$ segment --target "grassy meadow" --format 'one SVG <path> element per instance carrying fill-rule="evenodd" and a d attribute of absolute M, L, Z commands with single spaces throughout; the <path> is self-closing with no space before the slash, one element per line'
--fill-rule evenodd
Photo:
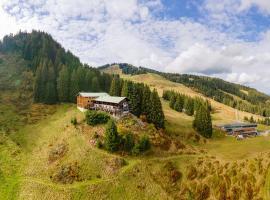
<path fill-rule="evenodd" d="M 25 115 L 18 113 L 15 104 L 1 104 L 0 111 L 5 114 L 0 116 L 0 123 L 3 128 L 0 137 L 0 200 L 9 200 L 13 199 L 26 200 L 46 199 L 51 200 L 112 199 L 151 199 L 155 200 L 178 199 L 270 199 L 270 174 L 268 170 L 270 165 L 270 154 L 268 150 L 270 146 L 270 137 L 264 136 L 238 141 L 232 137 L 228 137 L 215 129 L 213 139 L 204 139 L 195 132 L 192 127 L 193 117 L 188 116 L 170 109 L 167 101 L 161 100 L 166 120 L 166 129 L 162 131 L 156 131 L 152 125 L 141 127 L 133 121 L 118 121 L 118 132 L 123 133 L 129 130 L 136 135 L 149 134 L 152 144 L 151 150 L 143 155 L 133 156 L 118 154 L 111 154 L 95 146 L 93 139 L 96 134 L 103 135 L 105 130 L 104 125 L 88 126 L 84 121 L 84 114 L 77 110 L 76 106 L 72 104 L 64 104 L 49 106 L 38 104 L 33 104 L 25 110 Z M 156 88 L 161 96 L 163 90 L 172 89 L 191 96 L 201 96 L 200 94 L 180 84 L 168 81 L 155 74 L 144 74 L 134 76 L 120 75 L 125 78 L 149 84 L 152 88 Z M 214 124 L 236 121 L 235 110 L 229 107 L 211 100 L 215 111 L 212 115 Z M 11 95 L 6 92 L 1 94 L 0 100 L 8 103 Z M 74 117 L 78 118 L 78 125 L 72 125 L 70 120 Z M 238 112 L 239 118 L 252 115 L 242 112 Z M 269 130 L 268 126 L 259 126 L 260 130 Z"/>

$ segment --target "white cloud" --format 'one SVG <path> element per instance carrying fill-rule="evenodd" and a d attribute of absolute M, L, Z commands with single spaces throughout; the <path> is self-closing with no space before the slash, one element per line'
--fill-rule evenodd
<path fill-rule="evenodd" d="M 268 0 L 241 0 L 241 2 L 240 6 L 238 10 L 240 11 L 244 11 L 248 10 L 253 6 L 257 7 L 257 8 L 265 14 L 270 15 L 270 1 Z"/>
<path fill-rule="evenodd" d="M 244 72 L 239 74 L 237 73 L 235 73 L 227 74 L 226 80 L 228 81 L 237 83 L 242 84 L 251 84 L 261 79 L 260 78 L 260 77 L 261 76 L 248 74 Z"/>
<path fill-rule="evenodd" d="M 218 50 L 214 50 L 204 45 L 196 43 L 185 51 L 181 52 L 179 56 L 178 56 L 170 63 L 166 69 L 166 71 L 172 72 L 189 73 L 215 74 L 226 73 L 231 72 L 232 60 L 224 55 L 219 51 Z"/>
<path fill-rule="evenodd" d="M 234 82 L 248 84 L 266 90 L 261 84 L 270 84 L 270 72 L 268 68 L 270 64 L 270 31 L 260 34 L 260 40 L 256 42 L 247 42 L 236 38 L 242 30 L 242 24 L 234 15 L 240 12 L 245 12 L 253 6 L 258 6 L 265 14 L 269 8 L 268 1 L 258 0 L 206 0 L 202 11 L 207 11 L 209 22 L 200 22 L 185 18 L 171 20 L 154 17 L 158 12 L 162 12 L 164 8 L 160 0 L 98 0 L 76 0 L 40 0 L 34 1 L 0 0 L 0 28 L 0 38 L 9 33 L 17 33 L 20 29 L 29 31 L 36 29 L 47 31 L 62 44 L 65 48 L 69 49 L 83 61 L 95 66 L 115 62 L 127 62 L 135 65 L 139 65 L 172 72 L 189 73 L 200 73 L 218 76 Z M 213 24 L 222 22 L 229 25 L 234 21 L 233 32 L 223 31 Z"/>

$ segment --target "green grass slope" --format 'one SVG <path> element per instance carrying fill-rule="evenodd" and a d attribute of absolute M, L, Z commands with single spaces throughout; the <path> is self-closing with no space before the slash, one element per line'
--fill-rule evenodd
<path fill-rule="evenodd" d="M 219 186 L 226 184 L 224 176 L 230 179 L 230 185 L 226 185 L 227 190 L 226 194 L 228 198 L 235 188 L 240 188 L 242 198 L 246 198 L 247 187 L 240 187 L 245 179 L 250 185 L 252 179 L 256 176 L 255 184 L 257 189 L 253 191 L 253 197 L 262 197 L 268 189 L 263 187 L 269 162 L 269 155 L 265 149 L 269 148 L 269 137 L 259 137 L 239 142 L 231 138 L 223 137 L 205 141 L 201 138 L 197 141 L 192 128 L 192 118 L 169 109 L 168 103 L 163 101 L 167 129 L 166 134 L 170 139 L 170 148 L 161 151 L 158 147 L 153 146 L 152 151 L 145 155 L 137 157 L 114 154 L 110 154 L 91 145 L 91 140 L 94 134 L 104 132 L 104 126 L 93 127 L 85 125 L 83 114 L 77 110 L 75 106 L 66 104 L 57 106 L 54 114 L 50 115 L 34 124 L 30 124 L 20 129 L 17 133 L 13 133 L 10 137 L 2 137 L 0 145 L 0 199 L 53 199 L 165 199 L 191 198 L 200 199 L 205 199 L 203 189 L 208 190 L 206 185 L 210 186 L 209 198 L 218 199 L 221 193 Z M 78 165 L 77 178 L 73 183 L 64 184 L 57 181 L 53 181 L 52 177 L 60 172 L 63 167 Z M 50 159 L 51 154 L 63 144 L 68 148 L 61 156 L 54 159 Z M 127 165 L 115 166 L 114 161 L 118 159 L 125 159 Z M 76 127 L 70 124 L 70 119 L 75 116 L 76 116 L 80 124 Z M 184 146 L 177 150 L 176 144 L 171 141 L 184 141 Z M 251 169 L 254 176 L 250 175 Z"/>
<path fill-rule="evenodd" d="M 215 130 L 213 139 L 207 140 L 196 134 L 192 127 L 193 118 L 170 109 L 167 101 L 161 100 L 166 120 L 166 128 L 164 132 L 155 130 L 150 124 L 142 127 L 132 121 L 118 121 L 118 128 L 120 132 L 130 131 L 136 134 L 148 134 L 152 143 L 152 150 L 141 156 L 132 156 L 109 153 L 96 147 L 93 143 L 94 134 L 104 134 L 104 125 L 94 126 L 88 126 L 84 121 L 84 115 L 72 104 L 63 104 L 51 106 L 40 104 L 31 104 L 25 107 L 12 99 L 18 100 L 20 89 L 15 83 L 23 80 L 20 74 L 16 74 L 16 63 L 22 60 L 4 55 L 0 64 L 0 73 L 5 74 L 4 68 L 1 69 L 1 62 L 15 67 L 10 76 L 10 86 L 14 86 L 2 92 L 0 111 L 5 115 L 0 120 L 3 134 L 0 134 L 0 200 L 17 199 L 21 200 L 38 199 L 62 200 L 85 199 L 197 199 L 269 199 L 269 189 L 270 178 L 268 170 L 270 165 L 270 137 L 266 136 L 252 138 L 242 141 L 238 141 L 230 137 L 226 137 L 221 133 Z M 172 89 L 191 96 L 203 96 L 199 93 L 181 84 L 172 82 L 156 74 L 149 73 L 132 76 L 121 74 L 123 78 L 145 83 L 154 88 L 161 94 L 163 90 Z M 235 109 L 211 100 L 214 109 L 213 118 L 214 124 L 234 121 L 236 118 Z M 79 123 L 76 127 L 69 122 L 75 116 Z M 252 116 L 248 113 L 238 112 L 238 117 Z M 9 81 L 1 76 L 0 81 L 4 82 Z M 116 68 L 109 71 L 112 73 L 120 69 Z M 25 65 L 26 68 L 28 63 L 21 63 L 20 66 Z M 269 127 L 260 127 L 265 130 Z M 256 119 L 260 116 L 253 115 Z"/>

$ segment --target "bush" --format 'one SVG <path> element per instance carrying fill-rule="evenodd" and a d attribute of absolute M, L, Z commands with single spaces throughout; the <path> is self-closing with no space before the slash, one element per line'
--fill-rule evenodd
<path fill-rule="evenodd" d="M 124 151 L 129 152 L 131 152 L 134 146 L 134 138 L 132 134 L 130 133 L 126 134 L 125 134 L 122 139 L 123 143 L 123 147 Z"/>
<path fill-rule="evenodd" d="M 102 148 L 103 146 L 103 145 L 100 139 L 97 139 L 96 144 L 97 149 L 98 148 Z"/>
<path fill-rule="evenodd" d="M 88 125 L 94 125 L 107 123 L 109 121 L 110 117 L 107 113 L 98 111 L 87 111 L 86 114 L 85 118 Z"/>
<path fill-rule="evenodd" d="M 137 144 L 136 143 L 132 150 L 132 152 L 134 155 L 138 155 L 138 154 L 146 151 L 149 150 L 151 146 L 149 138 L 147 136 L 143 136 L 142 139 L 141 137 Z"/>
<path fill-rule="evenodd" d="M 74 116 L 71 120 L 71 124 L 73 124 L 75 126 L 78 124 L 76 116 L 75 118 Z"/>
<path fill-rule="evenodd" d="M 195 167 L 193 166 L 189 166 L 188 168 L 187 179 L 190 180 L 194 180 L 197 176 L 198 173 Z"/>
<path fill-rule="evenodd" d="M 79 177 L 79 171 L 80 169 L 77 163 L 78 162 L 73 162 L 75 163 L 69 163 L 62 166 L 61 167 L 56 173 L 51 176 L 52 181 L 55 182 L 65 184 L 71 184 L 75 181 L 81 181 L 81 179 Z"/>
<path fill-rule="evenodd" d="M 63 143 L 59 144 L 52 149 L 50 150 L 49 155 L 49 162 L 53 162 L 60 158 L 64 156 L 68 150 L 68 145 L 66 143 Z"/>

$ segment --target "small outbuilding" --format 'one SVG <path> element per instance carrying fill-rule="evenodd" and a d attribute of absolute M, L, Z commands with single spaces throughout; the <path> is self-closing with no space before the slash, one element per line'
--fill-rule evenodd
<path fill-rule="evenodd" d="M 218 126 L 218 127 L 224 131 L 229 135 L 237 136 L 242 135 L 242 137 L 246 137 L 257 136 L 258 134 L 257 128 L 257 124 L 253 123 L 234 123 L 232 124 L 226 124 Z"/>

